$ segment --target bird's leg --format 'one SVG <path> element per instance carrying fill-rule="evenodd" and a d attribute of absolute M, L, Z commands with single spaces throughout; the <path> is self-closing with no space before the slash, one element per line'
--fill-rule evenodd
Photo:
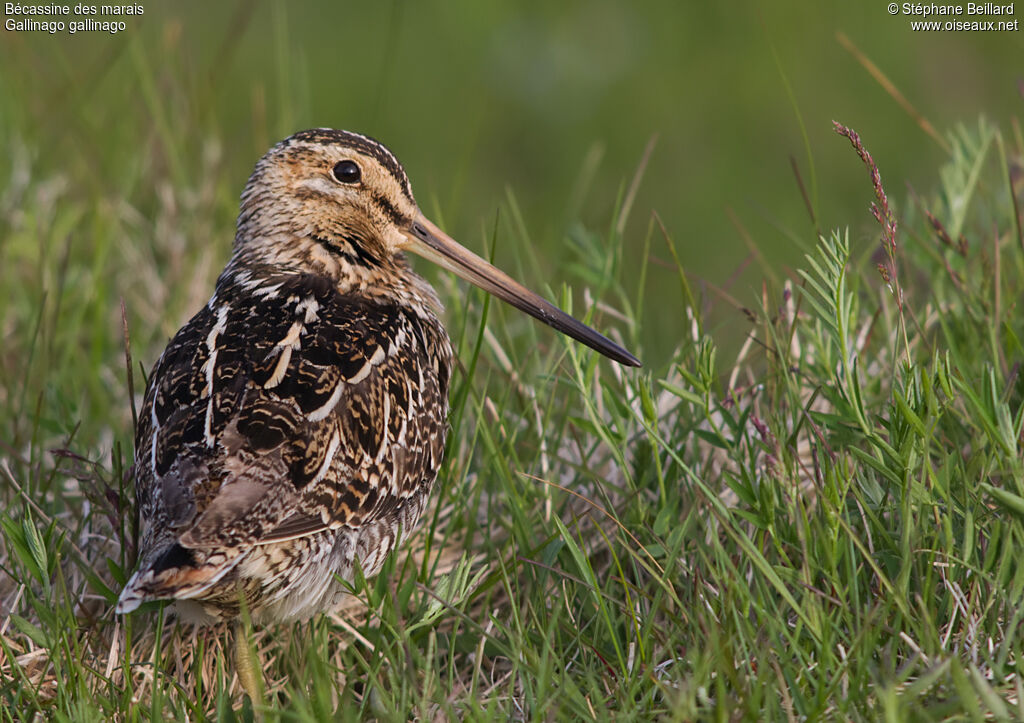
<path fill-rule="evenodd" d="M 250 699 L 258 721 L 262 719 L 261 711 L 264 704 L 264 683 L 261 666 L 257 663 L 257 655 L 250 643 L 249 633 L 251 629 L 247 614 L 244 621 L 240 618 L 234 628 L 234 652 L 236 671 L 243 689 Z"/>

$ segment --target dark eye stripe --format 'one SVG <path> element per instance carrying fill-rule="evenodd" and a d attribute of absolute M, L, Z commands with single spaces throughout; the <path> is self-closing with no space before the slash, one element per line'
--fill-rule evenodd
<path fill-rule="evenodd" d="M 387 197 L 379 193 L 373 193 L 372 196 L 374 202 L 389 218 L 394 223 L 399 224 L 403 224 L 403 217 Z"/>
<path fill-rule="evenodd" d="M 343 257 L 350 265 L 368 267 L 377 267 L 381 265 L 379 259 L 366 249 L 363 242 L 355 236 L 343 236 L 344 240 L 348 245 L 348 249 L 325 237 L 313 235 L 312 238 L 333 254 Z"/>

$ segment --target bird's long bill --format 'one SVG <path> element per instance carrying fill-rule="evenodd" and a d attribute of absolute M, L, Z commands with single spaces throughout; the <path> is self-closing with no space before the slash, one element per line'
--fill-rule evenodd
<path fill-rule="evenodd" d="M 640 361 L 625 349 L 527 289 L 500 270 L 460 245 L 420 213 L 406 234 L 410 240 L 407 249 L 428 259 L 522 311 L 597 351 L 611 359 L 628 366 L 641 366 Z"/>

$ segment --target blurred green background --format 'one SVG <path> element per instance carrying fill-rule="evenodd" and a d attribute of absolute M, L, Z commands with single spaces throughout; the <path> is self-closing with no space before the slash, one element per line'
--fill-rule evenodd
<path fill-rule="evenodd" d="M 192 252 L 165 262 L 195 266 L 205 292 L 230 249 L 237 197 L 254 162 L 274 141 L 307 126 L 332 126 L 361 131 L 385 141 L 405 164 L 422 207 L 468 247 L 485 250 L 498 217 L 496 260 L 536 289 L 556 294 L 562 282 L 585 285 L 578 240 L 588 232 L 606 240 L 616 205 L 653 136 L 657 140 L 624 233 L 620 279 L 631 299 L 642 293 L 646 306 L 637 334 L 649 366 L 663 364 L 681 336 L 682 297 L 665 243 L 655 236 L 644 290 L 636 287 L 652 210 L 660 214 L 696 287 L 724 287 L 740 304 L 753 305 L 766 275 L 787 273 L 816 237 L 790 164 L 795 158 L 823 229 L 849 224 L 862 251 L 876 239 L 865 172 L 846 142 L 831 131 L 834 118 L 860 131 L 899 206 L 907 183 L 922 191 L 934 189 L 944 153 L 836 38 L 843 32 L 941 133 L 984 112 L 1005 130 L 1019 109 L 1024 33 L 914 33 L 906 16 L 890 16 L 884 2 L 750 3 L 614 2 L 599 0 L 557 2 L 397 1 L 389 2 L 147 2 L 143 17 L 127 16 L 125 33 L 46 34 L 5 32 L 0 49 L 0 132 L 10 152 L 0 162 L 7 207 L 20 203 L 19 179 L 61 179 L 64 196 L 85 208 L 67 263 L 86 263 L 91 237 L 88 208 L 129 206 L 140 220 L 156 214 L 162 188 L 195 189 L 198 197 L 212 196 L 209 223 L 176 242 Z M 163 339 L 194 310 L 177 290 L 169 289 Z M 715 309 L 715 325 L 741 338 L 747 327 L 733 303 Z M 519 242 L 507 203 L 511 193 L 521 212 L 532 248 L 528 255 L 507 247 Z M 151 243 L 142 222 L 121 228 L 128 245 Z M 113 265 L 101 280 L 119 286 L 140 281 Z M 118 311 L 100 317 L 116 341 Z M 748 234 L 763 256 L 749 264 Z M 188 267 L 166 280 L 189 279 Z"/>

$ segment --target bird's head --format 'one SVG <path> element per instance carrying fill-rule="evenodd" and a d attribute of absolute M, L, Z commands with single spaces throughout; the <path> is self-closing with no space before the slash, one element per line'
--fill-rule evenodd
<path fill-rule="evenodd" d="M 639 361 L 626 350 L 533 293 L 501 271 L 457 243 L 423 215 L 416 204 L 408 178 L 397 158 L 381 143 L 356 133 L 330 129 L 314 129 L 297 133 L 275 146 L 259 161 L 243 193 L 235 253 L 254 254 L 263 262 L 346 278 L 400 279 L 409 273 L 403 255 L 407 250 L 433 261 L 471 283 L 620 363 L 639 367 Z"/>

